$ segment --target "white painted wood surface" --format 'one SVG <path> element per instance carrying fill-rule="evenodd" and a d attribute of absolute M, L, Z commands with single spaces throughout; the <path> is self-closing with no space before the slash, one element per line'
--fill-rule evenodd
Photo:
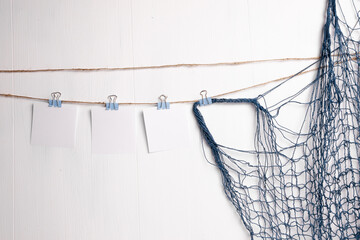
<path fill-rule="evenodd" d="M 233 207 L 225 197 L 217 169 L 206 162 L 202 152 L 199 132 L 189 106 L 188 116 L 191 133 L 191 147 L 187 149 L 148 154 L 142 115 L 142 109 L 150 106 L 136 106 L 137 153 L 112 156 L 92 156 L 91 151 L 90 110 L 93 106 L 79 106 L 79 120 L 75 149 L 65 149 L 30 145 L 32 101 L 0 97 L 0 240 L 87 240 L 114 239 L 145 240 L 250 239 Z M 104 0 L 53 1 L 45 0 L 0 0 L 0 69 L 12 69 L 117 67 L 188 63 L 204 63 L 290 57 L 318 56 L 326 1 L 250 0 Z M 66 72 L 0 74 L 0 92 L 48 98 L 52 91 L 62 91 L 62 99 L 104 101 L 109 94 L 117 94 L 119 102 L 155 102 L 160 94 L 167 94 L 170 101 L 198 98 L 200 90 L 205 89 L 212 95 L 244 87 L 294 73 L 310 62 L 259 64 L 225 67 L 180 68 L 130 71 Z M 222 115 L 217 113 L 218 105 L 203 110 L 208 117 L 217 139 L 236 146 L 247 146 L 252 135 L 250 131 L 253 120 L 246 107 L 221 109 Z M 256 96 L 268 87 L 235 94 L 229 97 Z M 311 74 L 295 81 L 310 79 Z"/>

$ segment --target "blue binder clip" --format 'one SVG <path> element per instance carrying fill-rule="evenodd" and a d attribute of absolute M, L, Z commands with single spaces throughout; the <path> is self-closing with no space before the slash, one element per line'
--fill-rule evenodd
<path fill-rule="evenodd" d="M 203 90 L 200 92 L 201 98 L 199 101 L 200 106 L 204 106 L 207 105 L 212 104 L 212 100 L 211 97 L 207 97 L 207 91 L 205 90 Z"/>
<path fill-rule="evenodd" d="M 117 104 L 116 102 L 117 96 L 115 95 L 109 95 L 108 98 L 109 102 L 105 104 L 106 110 L 118 110 L 119 106 L 118 102 Z"/>
<path fill-rule="evenodd" d="M 167 96 L 165 95 L 161 95 L 159 98 L 159 100 L 157 104 L 157 108 L 158 110 L 165 109 L 170 109 L 170 103 L 166 102 L 167 98 Z"/>
<path fill-rule="evenodd" d="M 57 107 L 61 108 L 62 104 L 61 100 L 60 99 L 61 93 L 59 92 L 55 92 L 51 93 L 51 99 L 49 99 L 49 105 L 47 106 L 52 107 Z"/>

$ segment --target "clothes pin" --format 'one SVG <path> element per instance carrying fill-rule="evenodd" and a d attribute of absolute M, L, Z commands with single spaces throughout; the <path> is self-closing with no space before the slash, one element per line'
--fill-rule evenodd
<path fill-rule="evenodd" d="M 166 109 L 170 109 L 170 103 L 165 101 L 167 100 L 167 96 L 163 95 L 162 94 L 159 98 L 159 100 L 157 104 L 157 109 L 159 110 Z"/>
<path fill-rule="evenodd" d="M 205 90 L 203 90 L 200 92 L 201 98 L 199 101 L 200 106 L 204 106 L 207 105 L 212 104 L 212 100 L 211 97 L 207 97 L 207 91 Z"/>
<path fill-rule="evenodd" d="M 49 99 L 49 105 L 47 106 L 52 107 L 57 107 L 61 108 L 62 104 L 61 100 L 60 99 L 61 93 L 59 92 L 55 92 L 51 93 L 51 99 Z"/>
<path fill-rule="evenodd" d="M 109 102 L 105 103 L 106 110 L 118 110 L 119 106 L 118 102 L 117 104 L 116 102 L 117 96 L 115 95 L 109 95 L 108 98 Z"/>
<path fill-rule="evenodd" d="M 199 99 L 200 105 L 201 106 L 212 104 L 212 99 L 209 97 L 205 98 L 204 98 L 200 100 Z"/>

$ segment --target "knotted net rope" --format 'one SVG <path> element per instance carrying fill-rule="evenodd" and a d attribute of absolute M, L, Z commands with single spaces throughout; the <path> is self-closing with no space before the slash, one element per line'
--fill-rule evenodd
<path fill-rule="evenodd" d="M 222 145 L 215 140 L 209 129 L 199 108 L 199 101 L 193 105 L 193 110 L 201 130 L 201 134 L 211 151 L 215 163 L 221 174 L 223 186 L 227 197 L 235 207 L 244 225 L 249 232 L 252 239 L 360 239 L 360 148 L 359 123 L 360 119 L 359 56 L 359 12 L 356 6 L 360 2 L 328 0 L 319 67 L 315 79 L 295 93 L 269 105 L 267 97 L 274 91 L 284 86 L 285 82 L 254 98 L 226 99 L 212 98 L 213 104 L 249 104 L 253 107 L 256 118 L 253 149 L 240 149 Z M 295 127 L 289 127 L 290 123 L 282 118 L 290 106 L 301 108 L 301 123 Z M 342 9 L 342 4 L 348 4 L 354 11 L 345 15 Z"/>

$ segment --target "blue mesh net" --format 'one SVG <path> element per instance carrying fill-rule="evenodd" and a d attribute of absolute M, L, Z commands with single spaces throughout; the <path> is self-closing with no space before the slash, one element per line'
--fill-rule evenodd
<path fill-rule="evenodd" d="M 359 69 L 359 12 L 354 1 L 347 1 L 354 11 L 344 16 L 341 6 L 345 1 L 328 0 L 320 59 L 317 63 L 319 68 L 314 80 L 295 93 L 270 105 L 267 104 L 268 94 L 284 86 L 285 82 L 254 98 L 226 99 L 212 99 L 213 104 L 251 104 L 256 113 L 255 136 L 253 149 L 239 149 L 222 145 L 216 141 L 208 128 L 200 111 L 198 102 L 194 104 L 193 109 L 204 139 L 211 151 L 215 164 L 220 171 L 225 192 L 227 197 L 235 207 L 242 221 L 252 238 L 269 239 L 360 239 L 360 209 L 359 134 L 360 108 Z M 302 124 L 295 129 L 288 126 L 280 117 L 290 105 L 303 107 Z"/>

